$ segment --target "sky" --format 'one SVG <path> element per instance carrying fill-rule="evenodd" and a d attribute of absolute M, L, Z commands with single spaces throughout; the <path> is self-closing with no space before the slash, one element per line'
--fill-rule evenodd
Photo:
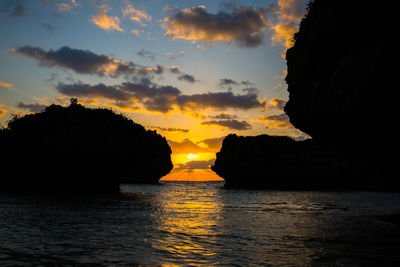
<path fill-rule="evenodd" d="M 49 104 L 69 105 L 70 97 L 78 98 L 80 104 L 90 107 L 106 107 L 123 114 L 148 129 L 155 130 L 166 138 L 172 150 L 173 171 L 163 180 L 221 180 L 210 169 L 226 135 L 233 133 L 240 135 L 287 135 L 297 139 L 305 139 L 307 135 L 294 128 L 283 110 L 288 94 L 284 79 L 286 74 L 285 52 L 292 44 L 292 38 L 306 9 L 307 0 L 200 1 L 175 1 L 153 0 L 144 1 L 122 0 L 6 0 L 0 2 L 0 98 L 0 126 L 5 127 L 11 116 L 40 112 Z"/>

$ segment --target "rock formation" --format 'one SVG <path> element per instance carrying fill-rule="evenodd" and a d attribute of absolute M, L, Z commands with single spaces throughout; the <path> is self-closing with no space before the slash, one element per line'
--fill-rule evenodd
<path fill-rule="evenodd" d="M 0 190 L 20 190 L 37 191 L 94 192 L 103 191 L 114 192 L 119 191 L 120 183 L 157 183 L 161 177 L 169 173 L 173 167 L 170 158 L 171 150 L 165 138 L 153 131 L 147 131 L 140 125 L 125 117 L 107 109 L 92 109 L 86 108 L 72 101 L 70 106 L 64 107 L 57 105 L 48 106 L 43 112 L 13 118 L 6 129 L 0 130 L 0 144 L 2 149 L 0 157 L 2 172 L 0 179 Z"/>
<path fill-rule="evenodd" d="M 397 11 L 396 4 L 369 3 L 358 1 L 314 0 L 309 6 L 308 12 L 301 22 L 299 30 L 294 37 L 294 46 L 288 50 L 286 56 L 288 69 L 287 80 L 289 95 L 289 100 L 285 107 L 285 111 L 295 127 L 312 136 L 312 141 L 297 143 L 281 137 L 265 137 L 246 138 L 230 136 L 223 145 L 213 169 L 230 183 L 235 180 L 234 173 L 227 169 L 232 168 L 239 172 L 238 166 L 245 168 L 241 173 L 252 173 L 258 177 L 258 184 L 268 185 L 280 177 L 288 175 L 297 180 L 299 186 L 309 182 L 302 172 L 297 173 L 297 168 L 309 170 L 309 163 L 303 161 L 303 157 L 315 160 L 321 157 L 320 153 L 325 154 L 336 162 L 319 165 L 320 173 L 326 184 L 333 185 L 341 177 L 348 177 L 345 182 L 338 183 L 347 187 L 398 190 L 396 165 L 400 143 L 394 128 L 399 114 L 395 102 L 398 98 L 400 85 L 398 64 L 400 60 L 399 52 L 400 42 L 395 36 L 398 29 Z M 240 161 L 235 161 L 229 151 L 244 150 L 243 145 L 259 151 L 259 155 L 248 153 L 246 158 L 240 154 Z M 329 181 L 324 177 L 331 176 L 331 167 L 336 170 L 337 178 Z M 315 151 L 313 158 L 310 151 L 305 155 L 299 152 L 300 147 Z M 245 175 L 241 180 L 245 185 L 252 175 Z M 336 150 L 333 156 L 328 151 Z"/>

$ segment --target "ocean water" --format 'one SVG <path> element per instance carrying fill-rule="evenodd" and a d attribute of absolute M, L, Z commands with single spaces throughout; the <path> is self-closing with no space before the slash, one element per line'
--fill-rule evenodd
<path fill-rule="evenodd" d="M 108 265 L 218 266 L 400 266 L 400 193 L 350 192 L 277 191 L 225 189 L 222 182 L 163 182 L 159 185 L 122 185 L 122 195 L 98 195 L 69 197 L 53 195 L 47 196 L 32 195 L 0 194 L 0 266 L 63 265 Z"/>

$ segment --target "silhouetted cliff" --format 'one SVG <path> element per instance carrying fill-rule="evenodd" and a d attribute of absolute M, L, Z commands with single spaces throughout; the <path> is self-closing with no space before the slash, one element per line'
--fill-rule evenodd
<path fill-rule="evenodd" d="M 399 26 L 396 3 L 387 5 L 379 2 L 373 4 L 359 1 L 336 1 L 316 0 L 310 7 L 307 16 L 302 20 L 299 31 L 295 36 L 295 45 L 287 51 L 287 59 L 288 73 L 286 79 L 288 85 L 289 97 L 285 110 L 294 126 L 312 136 L 316 142 L 339 147 L 344 153 L 361 158 L 378 169 L 379 175 L 386 180 L 393 180 L 397 173 L 397 163 L 400 144 L 396 131 L 392 130 L 400 115 L 397 106 L 400 84 L 399 74 L 400 52 L 400 40 L 395 36 Z"/>
<path fill-rule="evenodd" d="M 244 184 L 249 184 L 253 176 L 258 177 L 257 183 L 266 185 L 273 184 L 283 176 L 292 176 L 293 181 L 281 182 L 285 185 L 295 183 L 300 186 L 312 183 L 318 186 L 322 180 L 329 185 L 335 185 L 335 180 L 346 187 L 398 190 L 397 183 L 397 165 L 400 142 L 394 127 L 399 115 L 396 103 L 400 86 L 399 65 L 400 60 L 399 51 L 400 43 L 396 37 L 398 29 L 397 7 L 377 2 L 373 4 L 359 1 L 329 0 L 315 0 L 309 6 L 308 13 L 301 22 L 299 31 L 294 37 L 295 45 L 288 50 L 286 55 L 288 70 L 286 79 L 290 98 L 284 109 L 294 126 L 312 136 L 312 140 L 297 143 L 281 137 L 230 137 L 224 142 L 213 169 L 229 183 L 238 179 Z M 304 175 L 304 171 L 313 172 L 314 161 L 326 157 L 332 161 L 314 165 L 320 168 L 320 181 L 309 180 L 309 174 Z M 331 181 L 326 180 L 326 176 L 331 177 L 333 167 L 338 177 Z M 329 153 L 334 147 L 335 155 Z M 241 179 L 238 174 L 244 175 Z M 242 172 L 238 166 L 242 166 Z"/>
<path fill-rule="evenodd" d="M 171 150 L 165 139 L 154 131 L 147 131 L 140 125 L 125 117 L 107 109 L 92 109 L 86 108 L 72 101 L 70 107 L 64 107 L 57 105 L 48 106 L 43 112 L 13 118 L 8 124 L 8 128 L 0 131 L 1 158 L 2 174 L 0 180 L 0 190 L 67 191 L 119 191 L 119 183 L 156 183 L 163 176 L 169 173 L 173 166 L 170 159 Z"/>
<path fill-rule="evenodd" d="M 358 184 L 368 185 L 369 181 L 363 179 L 363 169 L 365 169 L 364 163 L 360 161 L 359 162 L 351 161 L 336 149 L 318 145 L 313 140 L 297 141 L 285 136 L 274 136 L 264 135 L 243 137 L 232 134 L 226 137 L 223 141 L 221 151 L 217 153 L 217 157 L 212 170 L 226 180 L 226 186 L 237 187 L 264 187 L 272 189 L 330 189 L 357 188 Z"/>

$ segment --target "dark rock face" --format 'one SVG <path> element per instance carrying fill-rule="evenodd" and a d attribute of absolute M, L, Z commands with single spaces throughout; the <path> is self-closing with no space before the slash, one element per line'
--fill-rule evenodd
<path fill-rule="evenodd" d="M 392 175 L 398 158 L 397 153 L 400 143 L 396 133 L 390 129 L 398 119 L 400 114 L 396 104 L 399 96 L 400 81 L 399 70 L 400 54 L 399 50 L 400 42 L 394 33 L 398 32 L 397 3 L 388 6 L 380 3 L 369 3 L 358 1 L 340 1 L 315 0 L 311 5 L 308 13 L 301 23 L 299 32 L 295 36 L 295 45 L 286 52 L 288 71 L 286 79 L 290 98 L 284 109 L 294 126 L 312 136 L 315 141 L 324 144 L 338 146 L 345 153 L 361 157 L 370 164 L 379 165 L 383 175 L 388 177 Z"/>
<path fill-rule="evenodd" d="M 265 135 L 244 137 L 231 134 L 224 139 L 221 151 L 217 153 L 217 158 L 212 170 L 226 180 L 226 186 L 237 187 L 263 187 L 271 189 L 331 189 L 354 188 L 361 183 L 367 185 L 368 181 L 362 181 L 362 171 L 365 167 L 361 161 L 355 164 L 335 149 L 317 145 L 313 140 L 296 141 L 288 137 L 280 136 L 273 136 Z"/>
<path fill-rule="evenodd" d="M 0 130 L 0 142 L 2 149 L 0 157 L 0 163 L 2 167 L 2 174 L 0 178 L 0 190 L 31 191 L 100 192 L 118 192 L 120 183 L 157 183 L 161 177 L 169 173 L 173 167 L 170 156 L 171 150 L 165 139 L 154 131 L 147 131 L 140 125 L 125 117 L 107 109 L 92 109 L 86 108 L 76 103 L 72 103 L 69 107 L 63 107 L 56 105 L 51 105 L 42 112 L 12 119 L 9 123 L 7 129 Z"/>
<path fill-rule="evenodd" d="M 284 137 L 261 136 L 255 137 L 245 137 L 229 136 L 224 140 L 222 148 L 212 169 L 230 184 L 243 185 L 260 185 L 268 187 L 329 188 L 384 190 L 399 190 L 397 175 L 397 165 L 400 142 L 396 131 L 392 130 L 399 115 L 397 104 L 400 86 L 399 64 L 400 60 L 400 43 L 395 36 L 399 25 L 396 4 L 390 6 L 379 3 L 372 4 L 360 1 L 328 0 L 315 0 L 310 4 L 308 13 L 301 22 L 299 31 L 295 36 L 295 44 L 286 54 L 288 70 L 286 79 L 290 98 L 284 109 L 294 126 L 312 136 L 312 140 L 297 142 Z"/>

